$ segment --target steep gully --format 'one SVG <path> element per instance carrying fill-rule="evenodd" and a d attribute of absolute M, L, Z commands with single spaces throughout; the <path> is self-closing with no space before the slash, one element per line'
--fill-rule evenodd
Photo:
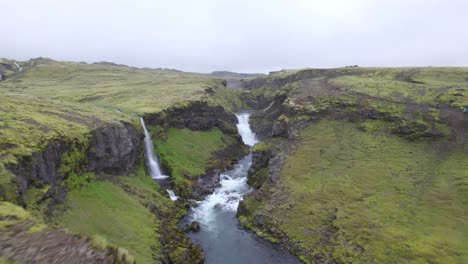
<path fill-rule="evenodd" d="M 194 221 L 199 222 L 202 228 L 198 233 L 188 233 L 193 242 L 201 244 L 205 255 L 205 263 L 299 263 L 297 259 L 277 247 L 247 231 L 239 228 L 236 216 L 237 208 L 244 195 L 248 194 L 253 189 L 247 183 L 247 173 L 252 161 L 252 147 L 259 141 L 250 128 L 249 121 L 250 114 L 246 113 L 236 114 L 238 121 L 237 128 L 244 143 L 250 147 L 250 152 L 235 165 L 233 169 L 226 171 L 220 175 L 220 187 L 216 188 L 213 193 L 205 197 L 203 201 L 197 201 L 197 206 L 190 209 L 190 213 L 179 223 L 183 226 Z M 163 175 L 159 166 L 157 157 L 154 151 L 151 139 L 142 118 L 141 122 L 145 132 L 145 154 L 148 168 L 153 178 L 165 187 L 168 182 L 168 176 Z M 173 201 L 178 198 L 172 190 L 166 190 Z"/>

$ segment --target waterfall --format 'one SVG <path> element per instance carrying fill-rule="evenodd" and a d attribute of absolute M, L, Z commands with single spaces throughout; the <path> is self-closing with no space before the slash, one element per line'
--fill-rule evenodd
<path fill-rule="evenodd" d="M 252 151 L 241 160 L 230 170 L 224 171 L 220 176 L 220 186 L 216 188 L 212 194 L 206 196 L 202 201 L 198 202 L 196 207 L 192 207 L 188 216 L 183 220 L 182 225 L 189 226 L 192 221 L 197 221 L 201 225 L 201 230 L 197 232 L 192 232 L 188 234 L 193 242 L 201 243 L 205 256 L 205 264 L 211 264 L 224 263 L 228 264 L 239 263 L 245 263 L 268 264 L 272 263 L 293 264 L 299 264 L 299 262 L 291 255 L 282 251 L 270 244 L 239 228 L 236 214 L 239 203 L 245 195 L 252 191 L 252 187 L 247 184 L 247 174 L 252 162 Z M 250 128 L 249 123 L 249 113 L 237 114 L 238 122 L 237 127 L 244 143 L 251 147 L 259 142 L 257 138 Z"/>
<path fill-rule="evenodd" d="M 141 124 L 144 130 L 144 134 L 145 136 L 144 140 L 145 148 L 145 155 L 147 166 L 150 172 L 151 177 L 157 181 L 161 186 L 164 181 L 162 180 L 169 178 L 169 176 L 162 174 L 159 164 L 158 158 L 154 150 L 153 143 L 151 139 L 150 135 L 145 125 L 144 119 L 140 117 Z M 176 201 L 179 197 L 175 195 L 174 191 L 166 188 L 166 192 L 170 195 L 169 196 L 172 201 Z"/>
<path fill-rule="evenodd" d="M 176 201 L 179 197 L 175 195 L 175 194 L 172 190 L 166 189 L 167 193 L 169 194 L 170 198 L 172 201 Z"/>
<path fill-rule="evenodd" d="M 214 192 L 206 197 L 199 205 L 197 208 L 193 208 L 193 219 L 199 221 L 205 228 L 213 228 L 212 222 L 215 221 L 219 209 L 230 212 L 236 212 L 239 203 L 245 194 L 249 193 L 252 189 L 247 183 L 247 172 L 251 165 L 252 154 L 250 153 L 237 163 L 234 168 L 221 174 L 220 177 L 220 187 L 216 188 Z M 259 142 L 255 134 L 251 129 L 249 123 L 249 118 L 250 114 L 246 113 L 237 114 L 238 122 L 237 127 L 244 143 L 249 146 L 252 146 Z"/>
<path fill-rule="evenodd" d="M 153 143 L 151 139 L 150 135 L 145 125 L 144 119 L 140 117 L 141 124 L 144 130 L 144 134 L 145 136 L 144 140 L 145 148 L 145 155 L 147 163 L 148 168 L 151 176 L 154 179 L 164 179 L 169 177 L 170 176 L 163 175 L 160 168 L 158 159 L 154 151 Z"/>
<path fill-rule="evenodd" d="M 14 62 L 15 66 L 17 66 L 18 70 L 18 71 L 22 71 L 23 70 L 23 66 L 22 68 L 18 63 Z"/>
<path fill-rule="evenodd" d="M 237 126 L 239 133 L 241 136 L 243 140 L 244 144 L 249 145 L 247 146 L 252 146 L 259 142 L 259 141 L 256 136 L 252 131 L 250 127 L 249 120 L 250 114 L 246 113 L 241 113 L 243 114 L 237 114 L 238 122 Z"/>

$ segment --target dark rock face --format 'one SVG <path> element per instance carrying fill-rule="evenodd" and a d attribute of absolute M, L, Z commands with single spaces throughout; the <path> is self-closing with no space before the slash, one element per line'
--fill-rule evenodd
<path fill-rule="evenodd" d="M 275 182 L 277 181 L 280 175 L 281 168 L 284 162 L 284 157 L 280 155 L 278 155 L 270 160 L 270 181 Z"/>
<path fill-rule="evenodd" d="M 268 178 L 269 174 L 269 162 L 272 155 L 271 151 L 269 148 L 268 150 L 254 151 L 252 155 L 252 164 L 248 171 L 248 184 L 256 188 L 260 188 L 263 182 Z"/>
<path fill-rule="evenodd" d="M 237 217 L 245 215 L 250 215 L 250 213 L 246 206 L 244 201 L 242 199 L 239 203 L 236 214 L 236 218 Z"/>
<path fill-rule="evenodd" d="M 94 131 L 90 143 L 90 147 L 87 152 L 87 158 L 89 162 L 88 169 L 95 172 L 104 172 L 113 174 L 126 173 L 131 169 L 138 156 L 138 152 L 141 142 L 141 135 L 135 127 L 129 124 L 122 125 L 112 125 L 100 128 Z"/>
<path fill-rule="evenodd" d="M 64 176 L 58 171 L 61 159 L 61 155 L 64 151 L 64 147 L 62 143 L 57 141 L 53 141 L 47 145 L 43 152 L 37 153 L 33 153 L 33 155 L 24 159 L 17 167 L 11 169 L 13 173 L 17 176 L 17 181 L 19 188 L 19 193 L 22 194 L 27 188 L 30 183 L 35 182 L 39 182 L 45 184 L 49 184 L 53 185 L 58 183 L 64 179 Z"/>
<path fill-rule="evenodd" d="M 278 117 L 284 113 L 283 104 L 287 97 L 281 94 L 274 97 L 273 102 L 264 110 L 253 113 L 251 118 L 252 118 L 251 124 L 254 131 L 262 140 L 270 138 L 273 136 L 273 127 Z M 279 135 L 285 132 L 284 131 L 285 127 L 281 127 L 277 125 L 274 132 L 275 135 Z"/>
<path fill-rule="evenodd" d="M 10 64 L 4 63 L 0 63 L 0 81 L 4 79 L 5 79 L 4 72 L 8 71 L 12 71 L 13 70 L 13 66 Z"/>
<path fill-rule="evenodd" d="M 192 192 L 194 197 L 202 197 L 205 195 L 212 193 L 219 185 L 220 180 L 219 177 L 220 171 L 218 170 L 212 170 L 214 171 L 208 173 L 204 176 L 197 179 L 197 183 Z"/>
<path fill-rule="evenodd" d="M 265 78 L 256 78 L 252 79 L 245 79 L 241 80 L 242 86 L 246 89 L 250 90 L 259 88 L 267 84 L 267 79 Z"/>
<path fill-rule="evenodd" d="M 235 127 L 237 121 L 236 116 L 225 111 L 223 107 L 219 106 L 210 106 L 205 102 L 198 102 L 198 101 L 182 107 L 173 107 L 161 113 L 151 114 L 145 115 L 144 119 L 150 124 L 157 124 L 166 128 L 170 127 L 183 128 L 188 128 L 192 130 L 208 130 L 215 127 L 219 128 L 224 134 L 237 134 L 237 131 Z"/>
<path fill-rule="evenodd" d="M 89 171 L 97 173 L 124 174 L 128 173 L 137 159 L 142 137 L 141 133 L 131 124 L 128 123 L 124 124 L 110 124 L 91 131 L 91 138 L 88 144 L 85 146 L 80 143 L 75 148 L 82 149 L 85 153 L 85 157 L 78 166 L 82 168 L 86 168 Z M 41 187 L 45 184 L 51 185 L 56 187 L 63 186 L 59 189 L 51 188 L 55 192 L 46 194 L 58 202 L 63 201 L 66 193 L 66 190 L 61 182 L 68 176 L 59 170 L 62 163 L 62 154 L 74 151 L 70 144 L 56 140 L 49 143 L 42 152 L 36 152 L 20 161 L 18 165 L 8 168 L 12 173 L 16 175 L 16 180 L 20 196 L 27 190 L 29 186 Z"/>

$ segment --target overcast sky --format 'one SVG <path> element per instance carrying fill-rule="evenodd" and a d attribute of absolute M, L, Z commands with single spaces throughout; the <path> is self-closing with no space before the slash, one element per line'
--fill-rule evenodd
<path fill-rule="evenodd" d="M 228 70 L 246 72 L 264 72 L 286 68 L 321 67 L 336 67 L 355 64 L 366 66 L 468 66 L 468 0 L 234 0 L 24 0 L 2 1 L 0 8 L 2 23 L 0 27 L 0 57 L 22 60 L 41 56 L 61 60 L 84 61 L 88 62 L 107 61 L 141 67 L 165 67 L 189 71 L 208 72 L 215 70 Z"/>

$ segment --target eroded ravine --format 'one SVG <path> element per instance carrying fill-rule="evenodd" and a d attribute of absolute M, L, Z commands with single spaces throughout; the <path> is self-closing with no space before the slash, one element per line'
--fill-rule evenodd
<path fill-rule="evenodd" d="M 253 189 L 247 184 L 247 173 L 252 161 L 252 150 L 246 156 L 235 165 L 233 169 L 226 171 L 220 175 L 220 187 L 216 188 L 214 192 L 206 197 L 203 201 L 199 202 L 197 207 L 191 208 L 190 213 L 186 218 L 182 220 L 182 225 L 195 221 L 199 222 L 201 227 L 200 231 L 196 233 L 188 233 L 193 242 L 201 244 L 205 255 L 205 263 L 299 263 L 294 257 L 268 242 L 243 229 L 239 228 L 236 213 L 239 201 Z M 242 113 L 237 115 L 239 123 L 237 127 L 245 144 L 251 147 L 258 142 L 257 138 L 250 128 L 249 121 L 250 114 L 246 113 Z"/>

